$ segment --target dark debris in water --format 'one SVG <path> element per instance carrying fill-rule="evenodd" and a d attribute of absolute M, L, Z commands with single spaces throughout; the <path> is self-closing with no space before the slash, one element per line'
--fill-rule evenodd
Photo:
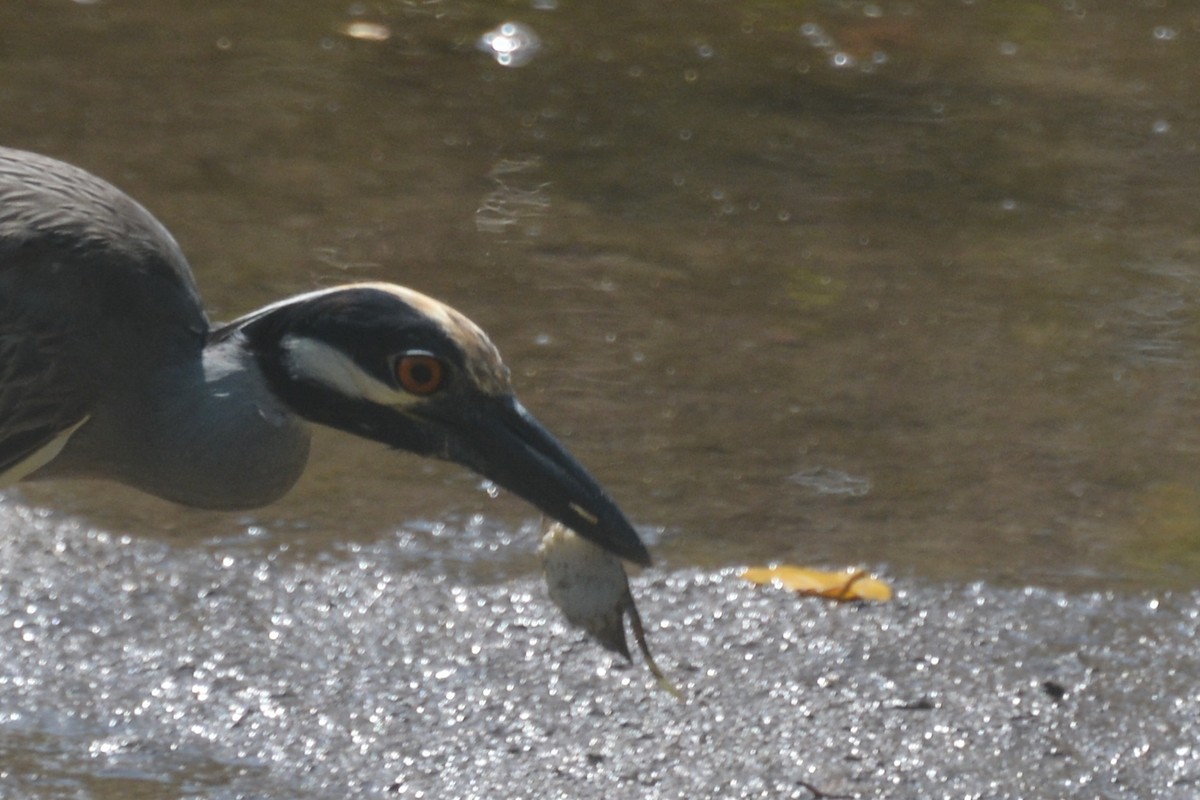
<path fill-rule="evenodd" d="M 814 792 L 858 798 L 1044 796 L 1190 797 L 1200 768 L 1199 597 L 1193 594 L 1119 596 L 970 586 L 906 586 L 892 604 L 840 606 L 748 585 L 731 572 L 647 574 L 633 586 L 661 661 L 689 698 L 684 705 L 655 688 L 652 676 L 605 653 L 563 623 L 536 575 L 503 585 L 469 585 L 430 575 L 397 573 L 382 550 L 314 563 L 241 549 L 225 553 L 112 536 L 7 510 L 0 553 L 0 769 L 10 796 L 68 797 L 203 796 L 207 798 L 492 797 L 810 798 Z"/>

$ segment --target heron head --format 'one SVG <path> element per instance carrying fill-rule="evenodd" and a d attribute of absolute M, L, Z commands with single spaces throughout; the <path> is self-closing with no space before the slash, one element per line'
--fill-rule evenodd
<path fill-rule="evenodd" d="M 530 502 L 540 510 L 613 553 L 637 563 L 648 564 L 651 558 L 628 520 L 595 479 L 515 398 L 507 369 L 493 344 L 478 326 L 450 307 L 415 291 L 387 283 L 352 284 L 299 296 L 267 307 L 226 327 L 246 337 L 269 383 L 282 402 L 303 418 L 418 454 L 458 462 Z"/>

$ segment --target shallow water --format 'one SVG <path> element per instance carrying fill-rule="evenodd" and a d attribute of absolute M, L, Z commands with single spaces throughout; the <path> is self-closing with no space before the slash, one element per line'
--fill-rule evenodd
<path fill-rule="evenodd" d="M 1200 692 L 1196 687 L 1200 594 L 1068 593 L 1048 589 L 909 585 L 890 604 L 822 604 L 750 586 L 731 573 L 679 570 L 635 582 L 656 657 L 688 697 L 683 704 L 657 687 L 642 663 L 616 662 L 559 620 L 536 578 L 482 586 L 394 570 L 393 548 L 378 542 L 335 562 L 307 562 L 246 553 L 216 555 L 148 540 L 60 531 L 32 517 L 24 522 L 39 535 L 0 545 L 0 588 L 6 635 L 0 639 L 0 791 L 5 798 L 167 798 L 246 799 L 640 797 L 666 800 L 851 797 L 863 800 L 936 797 L 1193 798 L 1200 755 Z M 78 578 L 64 586 L 64 566 Z"/>
<path fill-rule="evenodd" d="M 837 3 L 752 4 L 516 5 L 312 3 L 286 12 L 236 4 L 70 4 L 0 9 L 6 75 L 0 140 L 79 162 L 124 187 L 165 220 L 187 250 L 215 318 L 228 318 L 285 294 L 350 279 L 394 279 L 450 300 L 486 327 L 504 350 L 527 404 L 555 428 L 650 533 L 665 564 L 710 566 L 770 560 L 883 563 L 902 574 L 1056 584 L 1188 585 L 1200 567 L 1196 352 L 1198 116 L 1192 92 L 1199 22 L 1185 6 L 1141 6 Z M 530 512 L 515 501 L 490 502 L 461 471 L 384 453 L 370 445 L 322 437 L 310 475 L 286 501 L 241 519 L 174 510 L 98 486 L 36 487 L 13 500 L 46 505 L 123 532 L 283 537 L 317 553 L 339 540 L 413 539 L 411 566 L 446 560 L 484 577 L 527 569 L 528 556 L 500 553 L 484 540 L 530 523 Z M 533 30 L 541 46 L 523 67 L 503 67 L 477 46 L 507 15 Z"/>
<path fill-rule="evenodd" d="M 598 475 L 650 538 L 661 567 L 706 569 L 767 561 L 869 565 L 914 583 L 967 581 L 1115 591 L 1193 586 L 1200 571 L 1200 235 L 1200 109 L 1195 100 L 1200 18 L 1189 3 L 778 2 L 562 3 L 409 2 L 191 3 L 185 2 L 0 4 L 0 141 L 85 165 L 130 192 L 164 221 L 187 251 L 214 318 L 228 319 L 286 294 L 349 280 L 395 280 L 447 300 L 483 325 L 504 352 L 524 401 Z M 310 471 L 286 500 L 248 515 L 208 514 L 176 508 L 109 485 L 35 484 L 7 492 L 0 521 L 13 537 L 30 537 L 31 518 L 59 538 L 132 537 L 185 582 L 196 558 L 230 559 L 230 570 L 280 557 L 302 568 L 353 564 L 360 547 L 389 554 L 385 570 L 477 584 L 527 576 L 534 568 L 536 515 L 513 497 L 491 498 L 462 470 L 319 434 Z M 502 66 L 478 44 L 507 20 L 527 25 L 541 44 L 521 66 Z M 21 757 L 62 750 L 70 737 L 46 719 L 22 733 Z M 179 763 L 152 777 L 176 788 L 190 780 L 223 782 L 225 765 Z M 69 586 L 77 574 L 64 558 L 59 580 Z"/>

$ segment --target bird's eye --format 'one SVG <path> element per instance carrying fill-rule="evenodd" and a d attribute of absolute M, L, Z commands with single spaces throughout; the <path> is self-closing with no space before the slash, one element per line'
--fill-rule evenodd
<path fill-rule="evenodd" d="M 435 357 L 427 354 L 405 354 L 395 360 L 394 370 L 397 381 L 404 390 L 414 395 L 423 396 L 429 395 L 437 391 L 443 386 L 445 375 L 443 363 Z"/>

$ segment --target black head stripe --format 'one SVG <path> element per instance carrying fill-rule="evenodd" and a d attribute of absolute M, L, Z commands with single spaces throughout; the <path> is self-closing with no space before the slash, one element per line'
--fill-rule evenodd
<path fill-rule="evenodd" d="M 465 368 L 463 351 L 438 321 L 389 292 L 366 286 L 358 286 L 310 296 L 303 296 L 292 303 L 282 305 L 262 316 L 249 320 L 244 329 L 253 347 L 260 352 L 279 352 L 281 343 L 288 337 L 303 337 L 322 342 L 344 353 L 364 371 L 384 383 L 394 383 L 390 364 L 395 354 L 417 350 L 432 353 L 461 369 Z"/>

